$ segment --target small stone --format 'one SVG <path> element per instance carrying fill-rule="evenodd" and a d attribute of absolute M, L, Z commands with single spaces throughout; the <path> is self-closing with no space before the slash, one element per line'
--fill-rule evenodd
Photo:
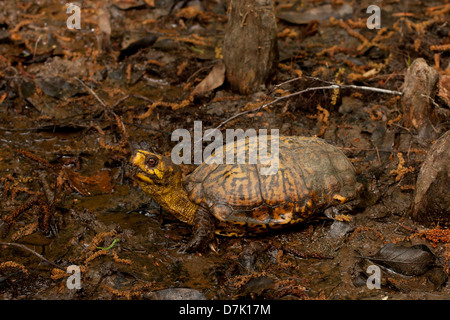
<path fill-rule="evenodd" d="M 329 230 L 329 236 L 334 239 L 340 238 L 344 236 L 350 231 L 354 228 L 349 224 L 350 223 L 339 221 L 334 221 Z"/>
<path fill-rule="evenodd" d="M 204 294 L 197 290 L 189 288 L 168 288 L 166 289 L 158 290 L 150 293 L 146 298 L 150 298 L 156 300 L 206 300 Z"/>

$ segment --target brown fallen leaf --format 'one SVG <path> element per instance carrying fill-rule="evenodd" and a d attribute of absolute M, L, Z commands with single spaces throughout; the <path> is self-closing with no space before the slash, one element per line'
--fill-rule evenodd
<path fill-rule="evenodd" d="M 153 8 L 154 6 L 155 8 L 155 0 L 145 0 L 145 2 L 148 6 Z"/>
<path fill-rule="evenodd" d="M 64 168 L 63 170 L 66 178 L 70 186 L 75 190 L 81 194 L 85 196 L 108 193 L 112 193 L 114 188 L 111 182 L 111 177 L 109 171 L 105 170 L 101 170 L 90 176 L 84 176 L 68 168 Z"/>
<path fill-rule="evenodd" d="M 191 93 L 191 96 L 201 95 L 205 93 L 213 90 L 219 87 L 224 83 L 225 77 L 225 64 L 221 61 L 215 65 L 211 71 L 194 89 Z"/>
<path fill-rule="evenodd" d="M 0 104 L 5 100 L 8 94 L 6 91 L 1 97 L 0 95 Z"/>
<path fill-rule="evenodd" d="M 141 8 L 145 6 L 145 2 L 142 0 L 113 0 L 112 3 L 113 5 L 121 10 L 125 10 L 136 9 Z"/>
<path fill-rule="evenodd" d="M 414 245 L 409 247 L 397 244 L 388 243 L 373 256 L 357 256 L 360 258 L 370 260 L 376 264 L 398 273 L 409 276 L 417 276 L 423 274 L 429 270 L 436 267 L 440 267 L 441 265 L 438 259 L 428 247 L 424 245 Z"/>

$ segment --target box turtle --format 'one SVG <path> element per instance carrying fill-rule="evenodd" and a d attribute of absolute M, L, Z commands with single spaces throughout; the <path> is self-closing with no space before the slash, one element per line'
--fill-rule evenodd
<path fill-rule="evenodd" d="M 216 164 L 206 160 L 189 175 L 183 178 L 179 166 L 174 164 L 169 157 L 141 150 L 136 151 L 131 160 L 135 171 L 134 176 L 140 187 L 166 210 L 182 221 L 194 227 L 194 236 L 184 248 L 185 252 L 203 251 L 214 238 L 214 233 L 222 235 L 237 235 L 256 234 L 306 221 L 320 212 L 332 212 L 355 198 L 360 185 L 356 180 L 355 169 L 345 155 L 335 147 L 318 138 L 280 136 L 278 142 L 278 169 L 274 174 L 262 175 L 260 169 L 266 163 L 260 161 L 259 154 L 255 165 L 247 161 L 243 164 Z M 233 142 L 235 151 L 242 147 L 247 151 L 254 151 L 249 138 Z M 226 146 L 217 150 L 211 156 L 226 150 Z M 251 152 L 246 152 L 246 160 L 248 160 Z M 266 151 L 271 150 L 270 142 Z"/>

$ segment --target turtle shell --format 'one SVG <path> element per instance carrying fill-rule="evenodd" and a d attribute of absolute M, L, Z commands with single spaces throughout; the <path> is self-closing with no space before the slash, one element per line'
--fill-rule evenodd
<path fill-rule="evenodd" d="M 308 220 L 314 214 L 329 207 L 343 203 L 356 197 L 357 185 L 355 169 L 346 156 L 338 149 L 319 138 L 293 137 L 279 136 L 277 156 L 271 146 L 277 147 L 271 139 L 267 139 L 267 157 L 278 156 L 278 166 L 272 174 L 263 174 L 263 169 L 269 166 L 257 152 L 256 137 L 244 139 L 230 143 L 216 151 L 192 173 L 182 181 L 191 201 L 208 210 L 218 221 L 219 229 L 233 226 L 246 233 L 258 233 Z M 227 147 L 234 151 L 245 150 L 245 164 L 239 164 L 237 155 L 233 164 L 225 164 Z M 222 164 L 212 163 L 211 158 L 222 159 Z M 251 154 L 257 154 L 256 161 L 249 162 Z"/>

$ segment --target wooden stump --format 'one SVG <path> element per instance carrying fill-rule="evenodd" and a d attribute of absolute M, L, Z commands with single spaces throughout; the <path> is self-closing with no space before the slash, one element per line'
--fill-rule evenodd
<path fill-rule="evenodd" d="M 403 113 L 408 126 L 415 128 L 419 132 L 429 125 L 433 111 L 432 102 L 436 92 L 437 83 L 439 79 L 438 72 L 428 65 L 423 58 L 419 58 L 414 60 L 408 69 L 405 80 L 402 99 Z"/>
<path fill-rule="evenodd" d="M 415 188 L 414 202 L 414 206 L 412 214 L 413 219 L 426 224 L 439 224 L 445 226 L 450 226 L 450 130 L 434 143 L 425 160 L 419 173 Z"/>
<path fill-rule="evenodd" d="M 243 94 L 247 94 L 259 90 L 261 85 L 265 85 L 273 75 L 276 67 L 278 58 L 277 39 L 277 32 L 276 19 L 272 0 L 231 0 L 229 11 L 229 20 L 224 40 L 223 53 L 223 58 L 226 68 L 226 80 L 232 90 Z"/>

